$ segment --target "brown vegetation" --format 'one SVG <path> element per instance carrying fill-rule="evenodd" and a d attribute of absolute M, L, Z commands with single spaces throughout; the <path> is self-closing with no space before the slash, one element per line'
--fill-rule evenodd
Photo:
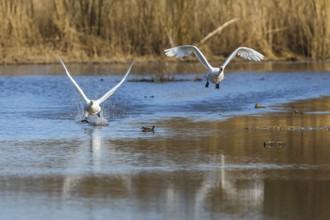
<path fill-rule="evenodd" d="M 184 44 L 196 44 L 222 25 L 235 18 L 235 21 L 226 26 L 222 32 L 214 35 L 201 45 L 203 51 L 207 52 L 209 56 L 225 56 L 232 52 L 236 47 L 242 45 L 251 47 L 265 54 L 268 59 L 285 59 L 305 57 L 315 59 L 325 59 L 330 57 L 330 4 L 329 0 L 244 0 L 206 0 L 101 0 L 0 0 L 0 13 L 2 17 L 0 23 L 0 55 L 2 63 L 19 62 L 52 62 L 56 61 L 54 54 L 59 51 L 66 60 L 77 61 L 118 61 L 141 57 L 148 59 L 154 59 L 163 55 L 163 50 L 172 46 Z"/>

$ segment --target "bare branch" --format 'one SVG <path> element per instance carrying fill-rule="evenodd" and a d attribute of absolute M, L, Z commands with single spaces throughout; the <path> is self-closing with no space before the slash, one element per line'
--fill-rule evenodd
<path fill-rule="evenodd" d="M 232 19 L 226 22 L 222 25 L 213 31 L 211 32 L 202 39 L 199 43 L 200 45 L 205 43 L 208 40 L 215 35 L 220 33 L 222 32 L 224 28 L 233 23 L 239 20 L 238 18 L 233 18 L 235 19 Z"/>

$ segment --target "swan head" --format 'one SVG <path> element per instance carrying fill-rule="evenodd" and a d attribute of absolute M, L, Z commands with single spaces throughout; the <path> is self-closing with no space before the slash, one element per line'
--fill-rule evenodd
<path fill-rule="evenodd" d="M 94 100 L 90 100 L 89 104 L 87 105 L 91 108 L 98 108 L 99 107 L 99 103 L 98 102 Z"/>
<path fill-rule="evenodd" d="M 86 111 L 90 113 L 88 114 L 96 114 L 100 112 L 101 110 L 101 108 L 99 104 L 96 100 L 90 100 L 90 101 L 86 107 L 85 108 Z"/>
<path fill-rule="evenodd" d="M 94 106 L 98 105 L 98 102 L 94 100 L 90 100 L 90 106 Z"/>

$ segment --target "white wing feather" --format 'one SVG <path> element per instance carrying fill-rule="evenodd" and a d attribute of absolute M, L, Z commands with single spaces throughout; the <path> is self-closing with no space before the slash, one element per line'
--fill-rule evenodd
<path fill-rule="evenodd" d="M 222 66 L 224 69 L 228 63 L 237 55 L 239 55 L 241 57 L 249 60 L 260 61 L 264 58 L 264 55 L 250 48 L 244 47 L 239 47 L 228 57 Z"/>
<path fill-rule="evenodd" d="M 180 46 L 164 50 L 166 55 L 170 57 L 174 57 L 173 56 L 180 58 L 188 56 L 193 52 L 201 63 L 202 63 L 210 72 L 213 68 L 206 59 L 204 55 L 202 53 L 196 46 L 190 45 L 183 45 L 181 46 Z"/>
<path fill-rule="evenodd" d="M 65 70 L 66 73 L 69 78 L 75 87 L 78 92 L 86 102 L 87 103 L 91 102 L 90 101 L 84 93 L 83 91 L 72 77 L 66 67 L 63 61 L 59 55 L 57 54 L 59 60 L 61 64 Z"/>
<path fill-rule="evenodd" d="M 126 72 L 125 76 L 123 78 L 117 85 L 107 92 L 107 93 L 97 100 L 98 103 L 101 104 L 103 102 L 115 92 L 125 80 L 126 78 L 129 74 L 132 67 L 134 63 L 134 61 L 133 61 L 130 66 Z"/>

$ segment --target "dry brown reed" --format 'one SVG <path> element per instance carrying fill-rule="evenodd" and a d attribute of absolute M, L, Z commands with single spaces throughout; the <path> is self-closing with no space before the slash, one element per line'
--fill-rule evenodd
<path fill-rule="evenodd" d="M 8 0 L 0 0 L 0 13 L 2 17 L 0 24 L 0 62 L 4 63 L 15 62 L 52 62 L 56 61 L 54 54 L 59 51 L 66 60 L 85 61 L 90 59 L 94 61 L 117 61 L 140 57 L 147 59 L 153 59 L 163 55 L 163 50 L 172 46 L 184 44 L 197 44 L 206 36 L 229 20 L 237 19 L 237 21 L 226 26 L 222 32 L 214 35 L 201 45 L 203 51 L 208 52 L 208 56 L 225 56 L 232 52 L 236 47 L 242 45 L 254 48 L 263 53 L 270 59 L 310 58 L 315 59 L 326 59 L 330 57 L 330 6 L 329 0 L 230 0 L 160 0 L 154 1 L 144 0 Z"/>

